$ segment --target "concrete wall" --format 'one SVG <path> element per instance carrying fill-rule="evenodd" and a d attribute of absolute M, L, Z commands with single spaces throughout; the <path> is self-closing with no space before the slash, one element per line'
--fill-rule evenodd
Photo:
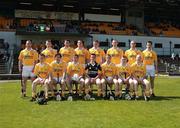
<path fill-rule="evenodd" d="M 14 45 L 12 44 L 16 44 L 16 39 L 15 32 L 2 32 L 4 31 L 0 32 L 0 39 L 4 39 L 4 42 L 8 42 L 10 44 L 10 48 Z"/>

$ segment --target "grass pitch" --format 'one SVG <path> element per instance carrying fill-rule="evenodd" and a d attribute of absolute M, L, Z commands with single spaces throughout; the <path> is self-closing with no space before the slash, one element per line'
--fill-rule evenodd
<path fill-rule="evenodd" d="M 60 102 L 52 101 L 48 102 L 48 105 L 40 105 L 30 102 L 30 82 L 28 85 L 28 98 L 20 98 L 20 82 L 12 82 L 0 83 L 0 127 L 3 128 L 180 128 L 180 78 L 175 78 L 161 77 L 156 79 L 155 83 L 156 85 L 156 93 L 157 97 L 148 102 L 142 100 L 138 101 L 106 101 L 102 100 L 92 101 L 76 101 L 70 102 L 66 101 Z"/>

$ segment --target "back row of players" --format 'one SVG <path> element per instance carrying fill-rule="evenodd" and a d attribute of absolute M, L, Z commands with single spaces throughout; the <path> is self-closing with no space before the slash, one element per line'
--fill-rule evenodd
<path fill-rule="evenodd" d="M 26 48 L 20 52 L 19 58 L 19 70 L 22 74 L 22 96 L 26 96 L 26 86 L 28 77 L 31 77 L 32 83 L 32 101 L 35 100 L 36 94 L 36 86 L 41 85 L 44 87 L 45 97 L 48 98 L 48 90 L 51 90 L 52 96 L 56 96 L 57 84 L 60 84 L 61 92 L 61 98 L 65 98 L 65 92 L 66 86 L 69 92 L 67 100 L 72 101 L 73 97 L 72 83 L 75 81 L 79 83 L 79 88 L 78 93 L 81 97 L 84 89 L 85 94 L 84 98 L 88 100 L 92 98 L 92 85 L 96 83 L 98 90 L 97 95 L 105 98 L 106 83 L 109 87 L 111 91 L 114 84 L 115 93 L 114 98 L 110 90 L 110 95 L 111 99 L 122 99 L 122 85 L 125 84 L 126 89 L 130 90 L 130 95 L 136 99 L 140 98 L 139 97 L 138 90 L 138 85 L 142 85 L 143 95 L 146 101 L 150 96 L 154 96 L 154 82 L 155 72 L 157 72 L 157 57 L 156 53 L 152 49 L 152 42 L 148 41 L 146 44 L 146 49 L 142 52 L 136 49 L 136 44 L 135 40 L 130 42 L 131 48 L 125 52 L 117 46 L 118 44 L 117 40 L 112 40 L 112 48 L 108 49 L 106 54 L 99 46 L 99 41 L 93 41 L 93 47 L 88 50 L 84 48 L 83 42 L 80 40 L 78 40 L 76 49 L 71 48 L 69 39 L 64 41 L 64 47 L 61 48 L 58 54 L 57 50 L 53 49 L 51 41 L 49 40 L 46 41 L 46 49 L 38 55 L 37 51 L 32 49 L 32 42 L 29 40 L 26 41 Z M 147 79 L 147 76 L 150 76 L 150 83 Z"/>

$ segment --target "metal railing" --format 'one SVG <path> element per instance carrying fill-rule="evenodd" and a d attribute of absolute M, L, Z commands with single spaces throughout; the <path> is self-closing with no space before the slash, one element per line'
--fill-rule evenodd
<path fill-rule="evenodd" d="M 14 57 L 14 48 L 8 50 L 9 54 L 10 54 L 9 59 L 6 63 L 7 67 L 7 73 L 11 74 L 12 72 L 13 65 Z"/>

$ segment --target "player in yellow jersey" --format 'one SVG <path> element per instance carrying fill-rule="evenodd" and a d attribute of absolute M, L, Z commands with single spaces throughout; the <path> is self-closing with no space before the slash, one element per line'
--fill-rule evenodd
<path fill-rule="evenodd" d="M 38 77 L 33 81 L 32 86 L 32 97 L 31 101 L 35 101 L 36 93 L 36 86 L 40 84 L 40 85 L 44 87 L 45 97 L 47 99 L 48 99 L 48 95 L 49 83 L 49 79 L 51 75 L 51 68 L 49 64 L 45 63 L 44 64 L 45 59 L 45 55 L 41 53 L 40 55 L 39 53 L 39 63 L 36 64 L 34 70 L 34 74 Z"/>
<path fill-rule="evenodd" d="M 50 64 L 52 71 L 52 76 L 50 78 L 51 90 L 54 91 L 53 95 L 53 97 L 55 92 L 56 94 L 56 98 L 57 100 L 65 99 L 64 97 L 66 86 L 65 87 L 66 83 L 66 77 L 65 79 L 66 74 L 67 63 L 66 65 L 66 63 L 61 61 L 61 53 L 60 55 L 59 53 L 55 55 L 55 61 L 54 61 Z M 57 84 L 60 84 L 61 91 L 61 95 L 60 97 L 60 92 L 58 91 L 57 93 Z M 59 96 L 59 99 L 58 98 Z"/>
<path fill-rule="evenodd" d="M 79 93 L 78 91 L 80 98 L 82 95 L 82 90 L 84 87 L 84 79 L 83 77 L 85 73 L 84 67 L 83 65 L 78 63 L 79 56 L 75 54 L 73 57 L 73 61 L 68 64 L 67 69 L 67 84 L 69 92 L 69 95 L 67 100 L 70 101 L 74 100 L 73 99 L 72 94 L 72 87 L 73 89 L 72 85 L 74 82 L 80 84 L 79 89 Z"/>
<path fill-rule="evenodd" d="M 102 87 L 102 96 L 105 97 L 105 92 L 106 84 L 109 86 L 110 90 L 109 97 L 110 95 L 109 99 L 111 100 L 114 100 L 114 97 L 112 92 L 112 88 L 113 84 L 116 86 L 118 86 L 117 77 L 117 69 L 115 65 L 116 64 L 111 63 L 111 56 L 107 54 L 106 57 L 106 59 L 105 64 L 104 62 L 101 66 L 102 70 L 102 77 L 101 81 Z"/>
<path fill-rule="evenodd" d="M 111 55 L 111 62 L 115 64 L 119 64 L 122 56 L 124 55 L 122 54 L 124 54 L 122 49 L 118 48 L 117 44 L 118 46 L 118 44 L 117 40 L 112 40 L 112 48 L 111 48 L 107 50 L 107 54 Z"/>
<path fill-rule="evenodd" d="M 146 67 L 146 75 L 147 77 L 150 76 L 150 86 L 151 84 L 150 88 L 150 92 L 152 97 L 153 97 L 155 96 L 154 91 L 154 85 L 155 71 L 156 73 L 158 72 L 157 55 L 152 49 L 152 42 L 150 41 L 149 40 L 146 44 L 146 48 L 147 46 L 146 50 L 143 51 L 143 62 Z"/>
<path fill-rule="evenodd" d="M 126 56 L 122 56 L 121 61 L 121 63 L 117 65 L 118 81 L 118 86 L 115 87 L 115 94 L 116 98 L 121 99 L 122 99 L 122 85 L 125 84 L 125 88 L 128 89 L 129 89 L 129 80 L 131 77 L 131 68 L 128 63 L 128 60 Z"/>
<path fill-rule="evenodd" d="M 46 49 L 41 52 L 43 54 L 44 54 L 46 58 L 45 59 L 45 63 L 48 63 L 49 64 L 54 61 L 54 58 L 57 53 L 57 50 L 53 49 L 52 46 L 51 40 L 47 40 L 46 43 Z"/>
<path fill-rule="evenodd" d="M 131 41 L 130 46 L 132 47 L 130 49 L 125 51 L 125 55 L 128 59 L 128 64 L 130 65 L 132 64 L 136 61 L 136 57 L 138 54 L 142 55 L 141 51 L 137 50 L 136 47 L 136 42 L 135 41 Z"/>
<path fill-rule="evenodd" d="M 79 63 L 85 65 L 89 60 L 89 51 L 88 50 L 84 48 L 82 40 L 78 40 L 77 43 L 77 48 L 75 50 L 75 55 L 76 53 L 79 57 Z"/>
<path fill-rule="evenodd" d="M 27 81 L 28 77 L 31 77 L 31 81 L 33 81 L 35 78 L 35 76 L 33 72 L 34 67 L 38 60 L 38 53 L 34 50 L 32 48 L 32 42 L 29 40 L 27 40 L 26 43 L 26 48 L 20 52 L 18 59 L 19 59 L 18 66 L 19 64 L 19 71 L 21 74 L 22 75 L 21 90 L 22 97 L 25 97 L 26 95 L 26 89 Z"/>
<path fill-rule="evenodd" d="M 93 47 L 89 49 L 90 54 L 95 54 L 96 56 L 96 62 L 100 64 L 104 63 L 105 55 L 105 54 L 104 50 L 99 47 L 99 43 L 97 39 L 96 41 L 93 41 Z"/>
<path fill-rule="evenodd" d="M 67 63 L 71 62 L 74 54 L 75 54 L 75 53 L 74 49 L 70 47 L 70 41 L 69 40 L 65 40 L 64 43 L 64 47 L 62 47 L 59 51 L 59 52 L 62 56 L 62 61 L 66 62 Z"/>
<path fill-rule="evenodd" d="M 129 80 L 132 82 L 133 82 L 134 86 L 135 99 L 139 99 L 138 90 L 138 85 L 140 84 L 142 88 L 145 91 L 143 92 L 144 98 L 145 100 L 149 100 L 150 95 L 149 90 L 150 84 L 148 80 L 146 78 L 146 70 L 145 66 L 142 62 L 142 58 L 141 55 L 137 55 L 136 60 L 136 62 L 131 65 L 132 73 L 132 79 Z"/>

